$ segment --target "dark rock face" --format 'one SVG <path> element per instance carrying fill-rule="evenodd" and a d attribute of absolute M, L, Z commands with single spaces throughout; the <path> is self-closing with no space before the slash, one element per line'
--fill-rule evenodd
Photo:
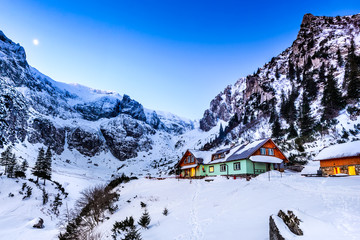
<path fill-rule="evenodd" d="M 121 102 L 120 109 L 121 113 L 130 115 L 131 116 L 136 119 L 143 121 L 146 121 L 146 116 L 142 105 L 136 101 L 132 99 L 127 95 L 124 95 L 122 100 Z"/>
<path fill-rule="evenodd" d="M 203 118 L 200 121 L 200 129 L 204 130 L 205 131 L 209 131 L 212 127 L 216 126 L 217 120 L 213 115 L 211 111 L 207 109 L 204 114 Z"/>
<path fill-rule="evenodd" d="M 11 87 L 7 85 L 2 82 L 0 82 L 0 137 L 0 147 L 3 147 L 3 144 L 10 142 L 24 141 L 27 133 L 27 124 L 28 114 L 27 112 L 28 108 L 25 100 L 23 96 L 17 92 Z"/>
<path fill-rule="evenodd" d="M 33 228 L 37 228 L 41 229 L 44 228 L 44 220 L 41 218 L 39 218 L 37 223 L 33 225 Z"/>
<path fill-rule="evenodd" d="M 269 218 L 269 240 L 285 240 L 285 239 L 281 234 L 272 217 L 271 215 Z"/>
<path fill-rule="evenodd" d="M 75 110 L 79 111 L 84 119 L 92 121 L 95 121 L 101 118 L 109 118 L 116 117 L 120 112 L 120 101 L 121 100 L 104 97 L 94 102 L 91 102 L 82 104 L 78 104 L 74 106 Z"/>
<path fill-rule="evenodd" d="M 158 129 L 161 122 L 156 112 L 154 111 L 153 111 L 150 116 L 151 117 L 148 117 L 146 121 L 147 121 L 147 123 L 155 129 Z"/>
<path fill-rule="evenodd" d="M 33 130 L 29 133 L 28 140 L 31 143 L 42 143 L 46 146 L 49 147 L 54 150 L 57 154 L 61 154 L 64 150 L 65 138 L 65 129 L 63 128 L 56 128 L 53 124 L 52 122 L 47 119 L 39 118 L 35 118 L 32 123 L 31 126 Z"/>
<path fill-rule="evenodd" d="M 113 155 L 120 160 L 125 160 L 129 158 L 137 157 L 137 151 L 145 151 L 151 149 L 151 141 L 144 135 L 149 134 L 153 134 L 156 132 L 144 123 L 133 119 L 127 115 L 120 115 L 120 116 L 110 121 L 105 124 L 101 125 L 100 129 L 105 139 L 107 145 Z"/>
<path fill-rule="evenodd" d="M 278 214 L 278 215 L 284 222 L 287 226 L 291 232 L 299 236 L 303 235 L 303 231 L 301 230 L 299 226 L 301 221 L 292 211 L 288 210 L 287 213 L 287 214 L 281 210 L 280 210 Z"/>
<path fill-rule="evenodd" d="M 67 141 L 70 149 L 74 148 L 81 153 L 86 156 L 92 157 L 104 149 L 104 142 L 101 138 L 100 134 L 96 132 L 90 132 L 86 131 L 83 129 L 78 127 L 67 134 Z"/>

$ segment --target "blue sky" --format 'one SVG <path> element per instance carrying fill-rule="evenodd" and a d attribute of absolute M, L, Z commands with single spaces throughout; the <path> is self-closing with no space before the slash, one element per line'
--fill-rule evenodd
<path fill-rule="evenodd" d="M 296 37 L 304 14 L 335 16 L 360 13 L 360 3 L 356 1 L 234 1 L 224 0 L 220 1 L 156 0 L 103 1 L 37 0 L 1 0 L 0 28 L 9 38 L 25 47 L 28 63 L 57 81 L 79 83 L 93 88 L 116 91 L 122 94 L 127 94 L 148 108 L 167 111 L 193 119 L 200 118 L 214 96 L 224 89 L 227 85 L 235 83 L 237 79 L 251 73 L 289 46 Z M 40 42 L 37 46 L 32 43 L 35 38 Z"/>

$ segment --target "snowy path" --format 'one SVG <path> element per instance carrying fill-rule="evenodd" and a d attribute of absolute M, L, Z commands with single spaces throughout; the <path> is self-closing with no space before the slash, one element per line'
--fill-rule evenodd
<path fill-rule="evenodd" d="M 190 223 L 192 227 L 191 238 L 189 239 L 194 240 L 200 240 L 204 239 L 204 238 L 201 226 L 199 222 L 198 212 L 199 204 L 199 199 L 198 201 L 199 196 L 199 192 L 201 187 L 199 181 L 196 180 L 192 182 L 195 186 L 195 189 L 192 201 L 192 204 L 190 216 Z"/>

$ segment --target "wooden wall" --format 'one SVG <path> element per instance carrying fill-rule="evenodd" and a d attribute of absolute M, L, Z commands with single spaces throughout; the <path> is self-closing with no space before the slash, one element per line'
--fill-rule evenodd
<path fill-rule="evenodd" d="M 321 160 L 320 163 L 320 167 L 331 167 L 335 166 L 352 165 L 359 165 L 360 163 L 360 156 L 356 157 L 352 157 L 338 158 L 326 160 Z"/>
<path fill-rule="evenodd" d="M 284 162 L 287 162 L 287 159 L 282 153 L 270 139 L 261 147 L 262 149 L 262 147 L 267 148 L 273 148 L 274 150 L 274 155 L 269 155 L 267 150 L 267 156 L 273 156 L 278 158 L 284 160 Z M 258 150 L 254 152 L 255 153 L 251 155 L 263 155 L 260 153 L 260 147 Z M 264 154 L 263 156 L 265 156 Z"/>

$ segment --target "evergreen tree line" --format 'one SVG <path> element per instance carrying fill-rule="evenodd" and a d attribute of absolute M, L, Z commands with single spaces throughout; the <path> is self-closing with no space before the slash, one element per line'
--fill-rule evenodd
<path fill-rule="evenodd" d="M 345 75 L 342 90 L 338 85 L 334 75 L 336 68 L 333 66 L 325 66 L 323 63 L 320 68 L 310 71 L 312 67 L 312 61 L 310 57 L 306 59 L 303 69 L 296 67 L 289 59 L 288 66 L 288 77 L 291 81 L 295 80 L 303 86 L 303 91 L 300 98 L 301 101 L 298 110 L 294 104 L 299 95 L 299 90 L 293 86 L 292 91 L 286 97 L 284 92 L 281 97 L 280 116 L 275 112 L 269 121 L 272 122 L 273 138 L 281 137 L 285 132 L 289 133 L 288 138 L 292 138 L 297 137 L 297 133 L 294 122 L 296 121 L 302 137 L 306 137 L 311 135 L 317 125 L 327 125 L 330 120 L 337 116 L 339 111 L 343 109 L 347 103 L 354 103 L 360 99 L 360 57 L 355 54 L 355 47 L 353 40 L 348 50 L 348 56 L 344 61 L 339 48 L 336 53 L 337 67 L 345 67 Z M 311 102 L 317 98 L 320 83 L 323 85 L 323 95 L 321 101 L 323 107 L 323 111 L 320 122 L 316 123 L 311 114 Z M 287 129 L 281 129 L 280 119 L 283 119 L 291 126 Z M 318 81 L 315 82 L 314 75 L 318 75 Z M 302 80 L 300 77 L 302 74 Z"/>
<path fill-rule="evenodd" d="M 16 178 L 20 177 L 25 178 L 26 176 L 26 171 L 28 167 L 28 162 L 25 160 L 22 161 L 20 165 L 18 162 L 16 156 L 12 151 L 12 147 L 10 146 L 8 147 L 7 147 L 5 151 L 1 153 L 0 161 L 0 165 L 4 167 L 4 174 L 8 176 L 10 178 Z"/>
<path fill-rule="evenodd" d="M 26 172 L 29 166 L 26 159 L 21 162 L 21 164 L 18 163 L 16 156 L 12 151 L 12 146 L 8 146 L 5 151 L 1 153 L 0 161 L 0 165 L 5 167 L 4 174 L 11 178 L 16 178 L 20 177 L 25 178 L 26 176 Z M 41 177 L 44 181 L 45 186 L 45 180 L 51 180 L 51 174 L 52 170 L 51 166 L 52 162 L 52 155 L 50 147 L 47 149 L 46 154 L 43 148 L 40 148 L 38 155 L 37 160 L 33 169 L 32 170 L 32 174 L 37 177 L 37 182 Z"/>

